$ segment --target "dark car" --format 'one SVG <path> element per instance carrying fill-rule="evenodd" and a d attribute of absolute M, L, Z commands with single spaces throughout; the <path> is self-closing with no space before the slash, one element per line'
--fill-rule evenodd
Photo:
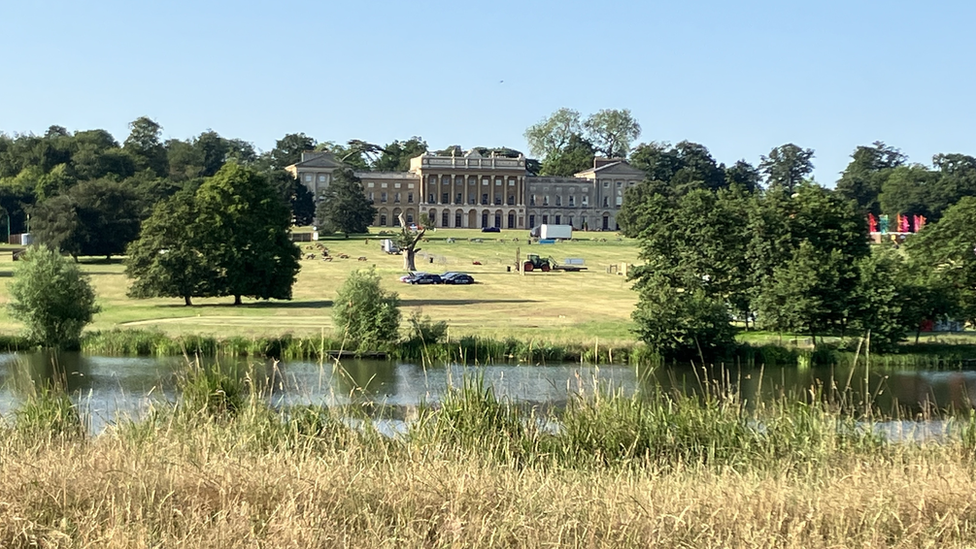
<path fill-rule="evenodd" d="M 498 227 L 483 227 L 481 231 L 481 232 L 486 233 L 500 233 L 500 228 Z"/>
<path fill-rule="evenodd" d="M 414 273 L 411 273 L 400 278 L 400 281 L 411 284 L 441 284 L 442 282 L 440 275 L 435 274 L 419 272 Z"/>
<path fill-rule="evenodd" d="M 473 284 L 474 280 L 472 276 L 466 273 L 454 272 L 447 272 L 440 275 L 443 284 Z"/>

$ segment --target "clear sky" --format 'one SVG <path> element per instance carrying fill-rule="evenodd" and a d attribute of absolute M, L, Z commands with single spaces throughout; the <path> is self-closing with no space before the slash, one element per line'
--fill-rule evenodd
<path fill-rule="evenodd" d="M 286 133 L 303 132 L 322 142 L 361 139 L 381 144 L 419 134 L 433 147 L 507 146 L 525 150 L 524 129 L 562 106 L 588 114 L 603 108 L 629 108 L 644 128 L 640 141 L 695 141 L 707 146 L 718 161 L 730 164 L 741 158 L 754 164 L 773 147 L 789 142 L 815 150 L 816 179 L 831 186 L 856 146 L 881 140 L 926 165 L 936 152 L 976 153 L 975 3 L 959 1 L 659 1 L 500 0 L 493 2 L 368 1 L 258 1 L 0 0 L 0 132 L 41 134 L 53 123 L 74 131 L 104 127 L 122 142 L 132 120 L 145 114 L 163 125 L 164 137 L 186 139 L 209 129 L 268 150 Z"/>

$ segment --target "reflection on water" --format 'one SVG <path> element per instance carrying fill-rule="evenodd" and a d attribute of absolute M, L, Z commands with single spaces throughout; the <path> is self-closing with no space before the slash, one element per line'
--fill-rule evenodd
<path fill-rule="evenodd" d="M 482 379 L 499 397 L 529 405 L 562 407 L 574 394 L 591 394 L 597 386 L 630 395 L 651 394 L 660 390 L 694 394 L 717 383 L 736 393 L 749 405 L 781 398 L 808 398 L 813 387 L 825 393 L 850 387 L 850 401 L 863 403 L 866 386 L 877 407 L 893 416 L 909 419 L 926 410 L 970 411 L 976 388 L 976 370 L 940 371 L 915 370 L 867 372 L 863 369 L 778 367 L 762 369 L 736 369 L 675 367 L 643 373 L 630 366 L 612 365 L 595 367 L 576 363 L 539 366 L 500 364 L 480 366 L 453 365 L 433 367 L 373 360 L 348 360 L 339 365 L 306 362 L 234 364 L 265 386 L 272 405 L 314 404 L 331 406 L 367 404 L 378 418 L 401 420 L 412 415 L 420 404 L 437 402 L 449 387 L 460 385 L 463 379 Z M 145 358 L 87 356 L 76 353 L 44 353 L 0 354 L 0 413 L 10 414 L 33 386 L 63 385 L 80 406 L 95 433 L 120 417 L 138 418 L 153 403 L 176 401 L 176 377 L 184 365 L 183 357 Z M 904 428 L 892 422 L 894 430 Z"/>

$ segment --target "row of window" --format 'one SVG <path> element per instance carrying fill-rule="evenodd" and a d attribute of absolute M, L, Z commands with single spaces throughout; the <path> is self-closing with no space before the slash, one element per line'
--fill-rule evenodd
<path fill-rule="evenodd" d="M 384 191 L 379 193 L 380 197 L 380 203 L 386 203 L 388 200 L 388 193 Z M 396 192 L 393 196 L 394 200 L 392 201 L 395 203 L 401 203 L 401 192 Z M 375 203 L 375 193 L 371 191 L 367 193 L 368 198 L 371 203 Z M 407 193 L 407 203 L 414 203 L 414 193 L 410 192 L 411 193 Z"/>

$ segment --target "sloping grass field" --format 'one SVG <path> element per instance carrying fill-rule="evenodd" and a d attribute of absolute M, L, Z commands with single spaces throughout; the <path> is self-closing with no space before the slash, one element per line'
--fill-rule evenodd
<path fill-rule="evenodd" d="M 638 298 L 623 275 L 607 272 L 610 265 L 633 264 L 639 255 L 636 243 L 612 233 L 579 233 L 579 240 L 548 245 L 528 244 L 527 231 L 503 231 L 499 233 L 445 229 L 429 232 L 417 260 L 417 269 L 430 272 L 461 271 L 471 274 L 478 284 L 467 286 L 415 286 L 398 282 L 404 273 L 402 256 L 384 254 L 379 246 L 383 235 L 374 232 L 367 238 L 333 239 L 297 244 L 302 250 L 302 267 L 290 301 L 262 301 L 246 299 L 243 306 L 233 307 L 232 298 L 194 299 L 194 307 L 184 307 L 181 299 L 136 300 L 125 296 L 129 284 L 121 259 L 82 258 L 82 268 L 90 275 L 102 309 L 90 329 L 137 328 L 158 330 L 171 335 L 196 333 L 235 336 L 313 335 L 332 332 L 331 304 L 338 288 L 353 270 L 375 266 L 387 289 L 399 292 L 405 319 L 415 310 L 450 324 L 450 336 L 474 335 L 580 343 L 596 341 L 618 343 L 632 341 L 630 315 Z M 520 274 L 514 270 L 516 251 L 551 256 L 561 264 L 565 258 L 584 258 L 587 270 L 576 273 L 560 272 Z M 0 303 L 8 302 L 7 287 L 17 264 L 12 261 L 12 247 L 0 248 Z M 4 309 L 0 311 L 0 331 L 14 334 L 20 327 Z M 334 260 L 324 262 L 317 243 L 326 246 Z"/>

